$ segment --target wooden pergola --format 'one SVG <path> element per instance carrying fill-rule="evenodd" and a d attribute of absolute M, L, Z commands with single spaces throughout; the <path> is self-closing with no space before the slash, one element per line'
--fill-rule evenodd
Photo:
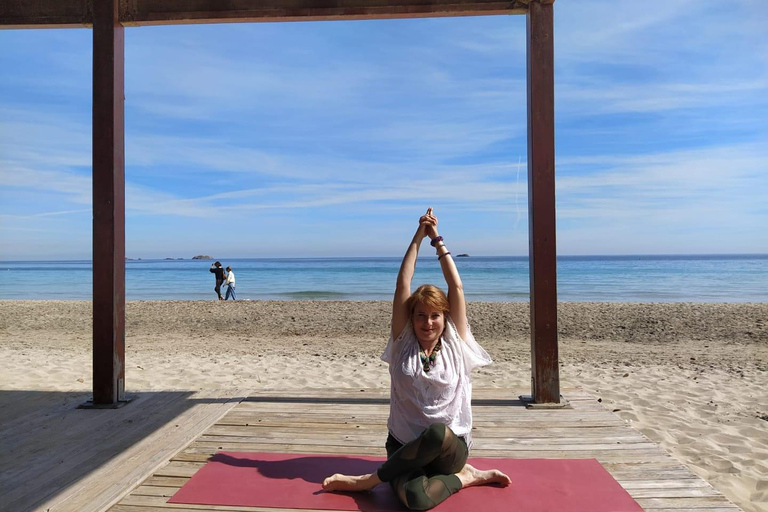
<path fill-rule="evenodd" d="M 532 400 L 537 404 L 560 403 L 557 325 L 555 191 L 553 0 L 119 0 L 3 0 L 0 4 L 0 28 L 93 28 L 93 403 L 94 407 L 117 407 L 125 402 L 125 160 L 124 141 L 124 26 L 238 22 L 313 21 L 491 15 L 525 15 L 527 31 L 527 83 L 530 299 L 532 372 Z"/>

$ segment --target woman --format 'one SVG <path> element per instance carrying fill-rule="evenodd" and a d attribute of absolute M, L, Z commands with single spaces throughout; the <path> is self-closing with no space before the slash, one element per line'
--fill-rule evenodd
<path fill-rule="evenodd" d="M 388 422 L 389 435 L 386 442 L 387 459 L 374 474 L 356 476 L 336 474 L 322 482 L 325 491 L 368 491 L 383 482 L 389 482 L 404 505 L 412 510 L 426 510 L 432 508 L 463 487 L 494 483 L 508 486 L 510 478 L 497 470 L 480 471 L 466 463 L 471 442 L 471 386 L 470 373 L 473 368 L 491 363 L 490 357 L 474 339 L 468 328 L 464 294 L 458 270 L 437 229 L 438 222 L 430 207 L 419 221 L 419 226 L 406 252 L 399 271 L 393 303 L 391 335 L 382 359 L 389 364 L 391 379 L 390 414 Z M 420 244 L 427 235 L 432 239 L 448 288 L 447 297 L 438 287 L 423 284 L 412 295 L 410 289 Z"/>
<path fill-rule="evenodd" d="M 235 276 L 230 266 L 226 266 L 226 279 L 224 283 L 227 287 L 225 296 L 225 300 L 229 300 L 230 296 L 234 300 L 236 300 L 235 283 Z"/>

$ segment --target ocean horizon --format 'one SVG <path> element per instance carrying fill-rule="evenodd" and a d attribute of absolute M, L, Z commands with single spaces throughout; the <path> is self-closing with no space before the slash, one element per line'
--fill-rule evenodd
<path fill-rule="evenodd" d="M 558 256 L 558 300 L 586 302 L 768 302 L 768 254 L 650 255 Z M 391 300 L 401 257 L 341 257 L 333 258 L 218 258 L 224 266 L 231 265 L 235 273 L 238 300 Z M 92 265 L 90 260 L 55 260 L 51 261 L 0 261 L 0 300 L 92 300 Z M 208 271 L 213 259 L 169 259 L 138 259 L 126 261 L 126 300 L 215 300 L 214 276 Z M 472 256 L 456 258 L 468 301 L 529 301 L 528 256 Z M 445 288 L 440 268 L 432 254 L 419 257 L 413 284 L 432 283 Z"/>

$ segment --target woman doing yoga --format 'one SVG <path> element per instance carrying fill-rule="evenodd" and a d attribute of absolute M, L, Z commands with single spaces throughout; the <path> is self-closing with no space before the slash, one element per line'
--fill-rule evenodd
<path fill-rule="evenodd" d="M 414 510 L 426 510 L 434 507 L 463 487 L 495 483 L 504 486 L 510 483 L 509 477 L 498 470 L 479 470 L 466 463 L 471 442 L 472 417 L 470 372 L 473 368 L 490 364 L 491 358 L 472 336 L 467 322 L 465 298 L 458 270 L 437 229 L 438 222 L 430 207 L 419 220 L 419 226 L 404 256 L 398 275 L 392 309 L 391 336 L 381 359 L 388 363 L 391 379 L 390 411 L 386 444 L 387 460 L 372 474 L 355 476 L 335 474 L 324 480 L 323 489 L 327 491 L 369 491 L 382 482 L 389 482 L 403 505 Z M 430 236 L 448 288 L 448 296 L 434 285 L 422 285 L 411 295 L 411 284 L 421 241 Z"/>

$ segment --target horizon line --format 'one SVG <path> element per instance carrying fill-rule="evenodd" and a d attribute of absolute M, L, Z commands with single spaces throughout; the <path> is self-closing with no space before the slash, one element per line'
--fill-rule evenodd
<path fill-rule="evenodd" d="M 190 258 L 175 257 L 153 258 L 126 258 L 125 262 L 134 261 L 202 261 L 233 260 L 287 260 L 342 259 L 378 259 L 383 258 L 387 259 L 394 258 L 402 259 L 403 256 L 310 256 L 298 257 L 273 256 L 269 257 L 230 257 Z M 768 253 L 629 253 L 625 254 L 557 254 L 556 258 L 601 257 L 614 257 L 618 258 L 637 257 L 733 257 L 768 257 Z M 92 259 L 39 259 L 31 258 L 24 259 L 0 260 L 0 263 L 39 262 L 92 262 Z M 526 255 L 493 255 L 465 256 L 469 258 L 530 258 Z M 419 258 L 431 258 L 431 255 L 420 255 Z"/>

